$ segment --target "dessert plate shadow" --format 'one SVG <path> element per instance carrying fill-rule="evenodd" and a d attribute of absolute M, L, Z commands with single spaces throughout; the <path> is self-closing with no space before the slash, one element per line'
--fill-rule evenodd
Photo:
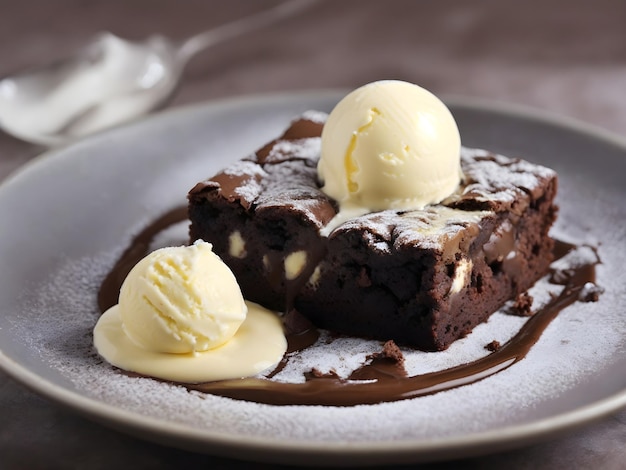
<path fill-rule="evenodd" d="M 598 302 L 577 305 L 562 312 L 523 361 L 501 373 L 471 385 L 411 400 L 369 406 L 343 407 L 270 406 L 190 393 L 184 388 L 121 375 L 99 359 L 91 347 L 91 330 L 97 318 L 96 295 L 100 280 L 133 237 L 143 227 L 169 209 L 185 204 L 187 191 L 198 182 L 280 134 L 293 117 L 309 109 L 328 111 L 345 94 L 337 90 L 233 98 L 166 112 L 139 123 L 108 131 L 39 157 L 6 180 L 0 187 L 0 365 L 4 371 L 37 393 L 117 430 L 163 444 L 204 453 L 276 463 L 341 466 L 410 463 L 489 453 L 539 442 L 626 407 L 626 298 L 624 294 L 626 255 L 625 205 L 626 143 L 606 132 L 527 109 L 457 98 L 446 99 L 458 123 L 464 144 L 524 158 L 553 168 L 560 174 L 559 217 L 554 234 L 567 241 L 597 245 L 603 263 L 598 268 L 598 283 L 605 291 Z M 497 322 L 488 321 L 481 329 L 497 334 Z M 463 348 L 463 339 L 445 352 L 452 356 Z"/>

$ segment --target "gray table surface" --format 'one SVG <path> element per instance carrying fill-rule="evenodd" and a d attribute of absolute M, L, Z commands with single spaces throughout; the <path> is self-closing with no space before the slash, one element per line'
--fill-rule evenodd
<path fill-rule="evenodd" d="M 531 0 L 522 2 L 443 0 L 384 0 L 320 0 L 303 15 L 283 23 L 215 47 L 194 58 L 186 71 L 184 83 L 171 106 L 252 93 L 328 88 L 351 88 L 380 78 L 399 78 L 423 85 L 441 96 L 458 95 L 526 105 L 587 123 L 626 136 L 626 2 L 615 0 Z M 61 56 L 82 44 L 97 31 L 108 30 L 123 37 L 139 39 L 156 32 L 178 39 L 277 3 L 269 0 L 247 1 L 187 0 L 181 3 L 165 0 L 131 0 L 127 2 L 64 0 L 50 2 L 43 0 L 0 1 L 0 75 Z M 0 469 L 76 468 L 87 469 L 126 467 L 163 469 L 210 465 L 214 468 L 270 468 L 268 464 L 246 463 L 169 448 L 138 440 L 103 427 L 35 395 L 0 371 Z M 626 409 L 552 440 L 499 454 L 420 465 L 424 469 L 464 468 L 555 469 L 626 469 Z M 0 181 L 45 149 L 18 141 L 0 132 Z"/>

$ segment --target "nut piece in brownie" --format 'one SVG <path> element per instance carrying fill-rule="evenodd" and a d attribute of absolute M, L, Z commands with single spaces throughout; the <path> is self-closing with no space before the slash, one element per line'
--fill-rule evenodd
<path fill-rule="evenodd" d="M 233 164 L 208 180 L 197 184 L 189 193 L 190 238 L 213 242 L 214 250 L 234 272 L 246 298 L 276 310 L 296 309 L 318 327 L 345 334 L 388 340 L 426 350 L 442 350 L 480 324 L 507 301 L 525 291 L 546 272 L 552 259 L 553 240 L 547 235 L 558 211 L 553 202 L 557 187 L 557 174 L 545 167 L 475 149 L 462 148 L 461 163 L 464 179 L 456 192 L 441 203 L 421 210 L 386 210 L 357 217 L 338 226 L 326 237 L 319 233 L 339 211 L 336 202 L 321 191 L 316 169 L 320 151 L 320 136 L 326 114 L 309 111 L 291 124 L 284 134 L 249 157 Z"/>

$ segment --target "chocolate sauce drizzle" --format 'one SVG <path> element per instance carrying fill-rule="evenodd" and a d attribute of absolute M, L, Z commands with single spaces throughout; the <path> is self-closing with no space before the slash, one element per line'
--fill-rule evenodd
<path fill-rule="evenodd" d="M 347 406 L 397 401 L 436 393 L 476 382 L 508 368 L 524 358 L 550 323 L 563 309 L 579 300 L 597 300 L 597 298 L 582 298 L 581 293 L 586 284 L 595 282 L 595 268 L 598 260 L 574 268 L 550 273 L 550 282 L 564 286 L 562 292 L 533 314 L 514 337 L 489 355 L 475 361 L 447 369 L 409 377 L 401 363 L 383 354 L 372 357 L 362 366 L 345 379 L 333 374 L 307 373 L 303 383 L 285 383 L 269 380 L 287 365 L 290 354 L 310 346 L 316 341 L 318 334 L 314 327 L 288 328 L 287 337 L 289 345 L 288 352 L 273 372 L 266 378 L 247 378 L 197 384 L 180 384 L 188 389 L 231 398 L 275 405 L 318 405 Z M 121 284 L 132 267 L 148 253 L 152 241 L 156 235 L 169 226 L 186 219 L 186 208 L 177 208 L 166 213 L 137 235 L 102 283 L 98 297 L 99 308 L 104 311 L 116 303 Z M 576 247 L 557 240 L 555 244 L 555 258 L 559 259 Z M 288 313 L 285 318 L 294 320 Z"/>

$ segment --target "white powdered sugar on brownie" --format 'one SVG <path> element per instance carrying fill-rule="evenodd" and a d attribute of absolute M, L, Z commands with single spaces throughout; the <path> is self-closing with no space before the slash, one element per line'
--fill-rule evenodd
<path fill-rule="evenodd" d="M 462 195 L 470 194 L 478 200 L 507 203 L 511 203 L 515 201 L 521 191 L 532 191 L 539 187 L 541 179 L 550 179 L 555 177 L 556 173 L 551 169 L 519 159 L 511 158 L 491 153 L 481 149 L 471 149 L 463 147 L 461 154 L 462 167 L 468 181 L 460 191 Z"/>
<path fill-rule="evenodd" d="M 297 155 L 299 159 L 310 160 L 316 160 L 319 156 L 321 140 L 318 136 L 310 138 L 294 140 L 280 140 L 274 145 L 265 158 L 265 163 L 272 163 L 277 161 L 281 161 L 286 157 L 291 159 L 293 155 Z"/>
<path fill-rule="evenodd" d="M 336 229 L 339 232 L 358 228 L 378 239 L 381 243 L 377 245 L 378 249 L 389 251 L 407 244 L 425 249 L 443 250 L 447 241 L 463 230 L 470 224 L 477 224 L 486 217 L 493 216 L 494 212 L 486 211 L 467 211 L 441 206 L 432 206 L 423 210 L 401 212 L 390 210 L 365 215 L 346 222 Z"/>
<path fill-rule="evenodd" d="M 328 117 L 328 113 L 320 111 L 314 110 L 306 110 L 300 117 L 303 119 L 316 123 L 320 124 L 324 124 Z"/>
<path fill-rule="evenodd" d="M 236 193 L 247 199 L 248 203 L 257 207 L 265 205 L 276 205 L 288 200 L 294 209 L 309 213 L 311 220 L 318 226 L 322 225 L 308 209 L 317 205 L 312 200 L 328 199 L 319 189 L 315 165 L 319 157 L 321 141 L 319 137 L 291 140 L 277 140 L 268 152 L 261 163 L 254 161 L 254 156 L 229 166 L 221 173 L 242 178 Z M 466 183 L 461 185 L 459 191 L 444 201 L 442 205 L 458 205 L 459 201 L 466 198 L 489 203 L 485 210 L 497 203 L 509 206 L 521 193 L 534 191 L 541 187 L 541 180 L 554 178 L 555 172 L 545 167 L 524 161 L 490 153 L 480 149 L 462 148 L 461 161 Z M 360 221 L 371 223 L 370 218 L 360 217 L 348 222 L 352 227 Z M 459 220 L 463 221 L 465 217 L 460 210 L 457 214 Z M 389 214 L 407 213 L 412 211 L 389 211 Z M 308 166 L 309 171 L 301 171 L 302 164 Z M 454 220 L 447 224 L 453 230 Z M 442 206 L 431 206 L 435 211 Z M 446 225 L 438 224 L 439 228 L 444 229 Z M 267 178 L 271 173 L 275 176 Z M 383 215 L 385 211 L 377 213 Z"/>
<path fill-rule="evenodd" d="M 236 184 L 233 191 L 236 196 L 244 200 L 254 200 L 262 193 L 263 189 L 261 182 L 267 175 L 263 168 L 250 161 L 245 160 L 241 160 L 227 167 L 222 173 L 225 178 L 235 180 Z M 199 184 L 206 185 L 212 183 L 208 180 Z"/>

